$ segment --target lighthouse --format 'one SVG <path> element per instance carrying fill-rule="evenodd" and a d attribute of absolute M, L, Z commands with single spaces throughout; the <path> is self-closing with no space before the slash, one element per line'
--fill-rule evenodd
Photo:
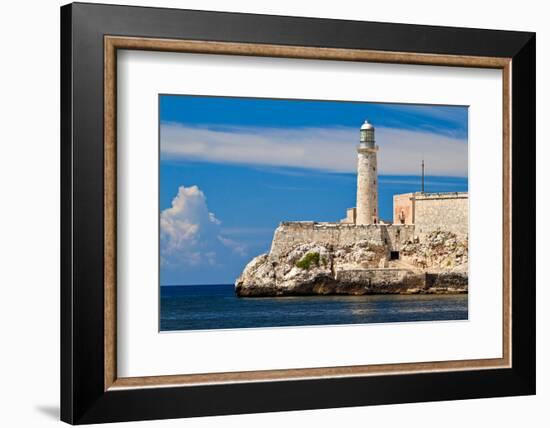
<path fill-rule="evenodd" d="M 378 224 L 378 200 L 377 167 L 377 154 L 378 148 L 375 144 L 375 129 L 366 119 L 360 129 L 360 143 L 357 149 L 358 156 L 357 171 L 357 189 L 356 212 L 356 225 Z"/>

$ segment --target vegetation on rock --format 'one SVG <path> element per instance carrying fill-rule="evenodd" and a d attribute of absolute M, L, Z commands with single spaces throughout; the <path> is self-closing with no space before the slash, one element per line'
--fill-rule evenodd
<path fill-rule="evenodd" d="M 309 270 L 312 265 L 317 266 L 319 266 L 320 256 L 321 255 L 317 252 L 310 252 L 306 254 L 305 254 L 303 258 L 296 262 L 296 267 L 307 270 Z M 324 264 L 326 265 L 326 261 Z"/>

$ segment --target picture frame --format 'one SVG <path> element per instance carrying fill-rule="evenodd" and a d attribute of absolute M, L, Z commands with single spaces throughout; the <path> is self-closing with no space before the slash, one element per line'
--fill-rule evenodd
<path fill-rule="evenodd" d="M 61 7 L 61 420 L 76 424 L 356 406 L 535 394 L 535 33 L 228 13 L 74 3 Z M 117 263 L 117 159 L 116 144 L 117 122 L 117 50 L 132 50 L 400 64 L 456 66 L 502 70 L 503 82 L 503 292 L 503 358 L 377 365 L 310 368 L 127 378 L 117 377 Z"/>

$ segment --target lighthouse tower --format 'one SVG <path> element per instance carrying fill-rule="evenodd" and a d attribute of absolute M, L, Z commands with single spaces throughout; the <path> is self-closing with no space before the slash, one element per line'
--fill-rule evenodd
<path fill-rule="evenodd" d="M 361 225 L 378 223 L 378 200 L 377 167 L 377 154 L 378 148 L 375 144 L 375 128 L 366 120 L 360 129 L 360 143 L 357 149 L 358 155 L 357 178 L 356 224 Z"/>

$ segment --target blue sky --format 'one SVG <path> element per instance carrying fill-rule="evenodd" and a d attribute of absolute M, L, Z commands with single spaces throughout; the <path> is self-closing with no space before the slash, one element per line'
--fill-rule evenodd
<path fill-rule="evenodd" d="M 342 102 L 299 100 L 286 100 L 222 97 L 207 97 L 162 95 L 160 99 L 161 121 L 165 123 L 171 122 L 197 126 L 202 126 L 220 130 L 231 127 L 271 127 L 275 128 L 320 127 L 332 126 L 357 128 L 367 117 L 370 122 L 379 126 L 411 130 L 424 130 L 462 138 L 467 138 L 467 108 L 452 106 L 439 106 L 392 104 L 375 104 L 356 102 Z"/>
<path fill-rule="evenodd" d="M 339 221 L 345 214 L 345 209 L 355 205 L 356 153 L 360 126 L 366 118 L 376 127 L 376 139 L 379 146 L 379 208 L 382 218 L 391 219 L 392 194 L 419 190 L 420 181 L 418 176 L 422 157 L 426 160 L 426 191 L 467 191 L 467 108 L 463 107 L 237 98 L 160 95 L 160 149 L 161 285 L 178 285 L 232 283 L 250 259 L 269 249 L 274 229 L 281 220 Z"/>

